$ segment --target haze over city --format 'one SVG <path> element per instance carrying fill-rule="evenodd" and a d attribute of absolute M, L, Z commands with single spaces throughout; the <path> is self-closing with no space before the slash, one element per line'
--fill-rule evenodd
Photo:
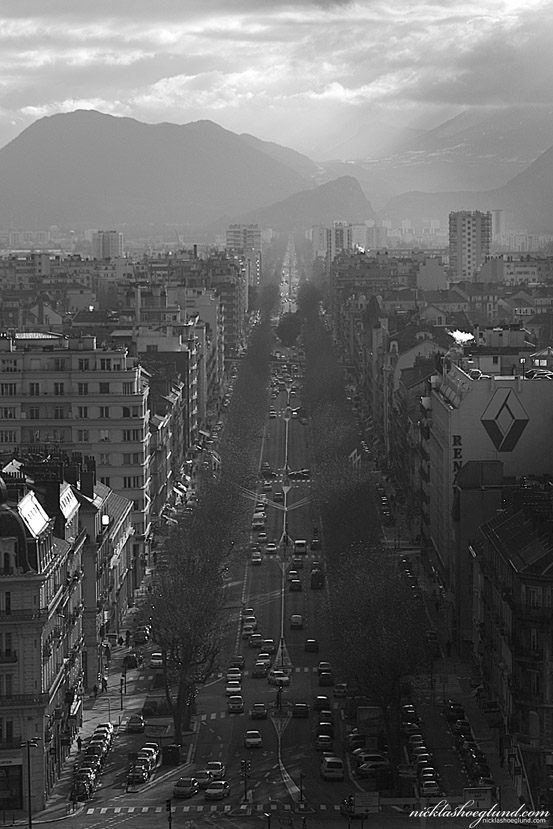
<path fill-rule="evenodd" d="M 180 124 L 207 118 L 230 130 L 285 144 L 316 158 L 348 157 L 353 149 L 362 152 L 363 146 L 343 146 L 344 134 L 366 133 L 365 158 L 382 151 L 408 127 L 429 129 L 466 110 L 550 107 L 551 51 L 553 16 L 551 4 L 542 0 L 487 0 L 483 3 L 407 0 L 392 5 L 384 2 L 256 2 L 245 0 L 230 5 L 221 0 L 173 2 L 63 3 L 58 0 L 8 0 L 2 4 L 0 23 L 2 89 L 0 101 L 0 147 L 42 116 L 82 109 L 95 109 L 108 114 L 132 117 L 147 123 L 170 122 Z"/>

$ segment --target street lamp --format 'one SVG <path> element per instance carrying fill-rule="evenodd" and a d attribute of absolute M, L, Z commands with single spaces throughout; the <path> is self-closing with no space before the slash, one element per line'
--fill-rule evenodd
<path fill-rule="evenodd" d="M 35 748 L 38 747 L 38 738 L 32 738 L 34 739 L 29 739 L 21 743 L 22 748 L 26 747 L 27 751 L 27 785 L 28 807 L 28 823 L 29 829 L 32 829 L 32 813 L 31 790 L 31 755 L 30 751 L 31 747 Z"/>
<path fill-rule="evenodd" d="M 271 829 L 271 814 L 266 812 L 263 814 L 265 815 L 263 816 L 267 818 L 267 829 Z"/>

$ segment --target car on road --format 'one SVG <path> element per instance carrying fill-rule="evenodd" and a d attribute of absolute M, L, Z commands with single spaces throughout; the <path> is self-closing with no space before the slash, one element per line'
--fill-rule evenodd
<path fill-rule="evenodd" d="M 242 620 L 244 626 L 247 625 L 251 625 L 255 631 L 257 628 L 257 620 L 255 615 L 247 615 L 249 616 L 244 616 Z"/>
<path fill-rule="evenodd" d="M 262 563 L 262 556 L 261 552 L 254 551 L 251 555 L 250 563 L 253 565 L 261 565 Z"/>
<path fill-rule="evenodd" d="M 152 669 L 159 669 L 163 668 L 163 658 L 161 652 L 155 652 L 151 654 L 149 661 L 149 667 Z"/>
<path fill-rule="evenodd" d="M 226 676 L 226 681 L 241 681 L 243 673 L 241 669 L 237 667 L 231 667 L 227 669 Z"/>
<path fill-rule="evenodd" d="M 157 765 L 161 756 L 161 750 L 159 744 L 156 742 L 147 742 L 142 746 L 141 751 L 148 750 L 153 753 Z"/>
<path fill-rule="evenodd" d="M 224 780 L 226 773 L 226 766 L 220 761 L 209 761 L 206 765 L 206 769 L 211 773 L 214 780 Z"/>
<path fill-rule="evenodd" d="M 277 417 L 277 413 L 275 409 L 270 409 L 269 412 L 269 418 L 272 419 L 273 419 Z"/>
<path fill-rule="evenodd" d="M 245 624 L 242 630 L 242 638 L 245 639 L 250 639 L 248 638 L 252 635 L 251 634 L 255 633 L 255 628 L 250 624 Z"/>
<path fill-rule="evenodd" d="M 341 682 L 334 685 L 333 694 L 334 698 L 344 698 L 347 696 L 347 692 L 348 688 L 346 683 Z"/>
<path fill-rule="evenodd" d="M 242 691 L 241 682 L 237 680 L 231 680 L 226 683 L 225 692 L 225 696 L 241 695 Z"/>
<path fill-rule="evenodd" d="M 295 579 L 299 579 L 299 575 L 297 571 L 293 569 L 290 569 L 287 575 L 287 580 L 290 582 Z"/>
<path fill-rule="evenodd" d="M 419 786 L 419 790 L 422 797 L 432 797 L 439 796 L 441 793 L 440 788 L 436 780 L 431 780 L 425 779 L 420 782 Z"/>
<path fill-rule="evenodd" d="M 245 732 L 244 739 L 244 746 L 247 748 L 260 748 L 262 745 L 262 737 L 260 732 L 255 730 L 249 730 Z"/>
<path fill-rule="evenodd" d="M 270 638 L 268 639 L 264 639 L 262 642 L 261 650 L 266 653 L 273 654 L 276 652 L 276 647 L 274 639 Z"/>
<path fill-rule="evenodd" d="M 233 657 L 233 658 L 229 663 L 229 668 L 237 667 L 243 670 L 245 667 L 245 656 L 238 654 Z"/>
<path fill-rule="evenodd" d="M 268 674 L 268 680 L 269 684 L 279 686 L 290 686 L 290 676 L 282 670 L 278 669 L 271 669 Z"/>
<path fill-rule="evenodd" d="M 273 554 L 277 553 L 278 549 L 277 545 L 273 542 L 268 542 L 266 546 L 265 550 L 267 554 Z"/>
<path fill-rule="evenodd" d="M 284 501 L 284 494 L 282 490 L 277 490 L 276 492 L 275 490 L 273 497 L 275 502 L 279 502 L 279 503 Z"/>
<path fill-rule="evenodd" d="M 230 796 L 230 787 L 229 783 L 223 780 L 213 780 L 205 791 L 205 798 L 208 800 L 220 800 Z"/>
<path fill-rule="evenodd" d="M 244 713 L 244 703 L 242 695 L 231 695 L 228 700 L 228 709 L 229 713 Z"/>
<path fill-rule="evenodd" d="M 293 614 L 290 618 L 290 627 L 293 631 L 294 629 L 299 630 L 303 629 L 303 616 L 299 614 Z"/>
<path fill-rule="evenodd" d="M 254 703 L 251 708 L 250 715 L 252 720 L 261 719 L 268 719 L 268 711 L 266 703 Z"/>
<path fill-rule="evenodd" d="M 334 678 L 332 672 L 323 672 L 319 674 L 318 683 L 320 687 L 327 686 L 333 687 L 334 683 Z"/>
<path fill-rule="evenodd" d="M 332 671 L 332 667 L 330 662 L 326 661 L 320 661 L 318 664 L 317 668 L 319 675 L 323 673 L 333 672 Z"/>
<path fill-rule="evenodd" d="M 142 715 L 134 714 L 129 717 L 127 724 L 126 729 L 128 733 L 143 733 L 145 729 L 145 721 Z"/>
<path fill-rule="evenodd" d="M 251 616 L 255 617 L 255 612 L 253 607 L 247 607 L 243 609 L 241 613 L 241 618 L 243 622 L 247 617 Z"/>
<path fill-rule="evenodd" d="M 193 776 L 197 779 L 198 783 L 200 789 L 205 789 L 213 782 L 213 778 L 210 772 L 206 769 L 201 769 L 193 772 Z"/>
<path fill-rule="evenodd" d="M 313 705 L 313 709 L 316 711 L 326 710 L 332 708 L 331 702 L 328 696 L 322 695 L 318 695 L 314 698 Z"/>
<path fill-rule="evenodd" d="M 269 667 L 265 662 L 256 662 L 253 667 L 251 673 L 251 678 L 266 678 L 268 673 Z"/>
<path fill-rule="evenodd" d="M 252 633 L 249 637 L 249 648 L 260 648 L 263 640 L 261 633 Z"/>
<path fill-rule="evenodd" d="M 317 750 L 324 751 L 333 751 L 333 741 L 331 736 L 327 734 L 317 734 L 315 741 L 315 746 Z"/>
<path fill-rule="evenodd" d="M 319 653 L 319 645 L 318 640 L 311 638 L 306 640 L 304 647 L 304 651 L 306 652 Z"/>
<path fill-rule="evenodd" d="M 301 592 L 302 590 L 302 584 L 300 580 L 298 579 L 294 579 L 290 581 L 290 583 L 289 588 L 291 592 Z"/>
<path fill-rule="evenodd" d="M 173 789 L 173 797 L 178 798 L 191 798 L 199 792 L 199 787 L 197 779 L 194 777 L 180 777 L 175 783 Z"/>
<path fill-rule="evenodd" d="M 308 704 L 299 702 L 293 704 L 292 711 L 292 717 L 297 718 L 309 718 L 309 708 Z"/>
<path fill-rule="evenodd" d="M 268 536 L 266 532 L 262 531 L 258 533 L 258 540 L 260 543 L 264 543 L 268 541 Z"/>
<path fill-rule="evenodd" d="M 147 770 L 144 766 L 140 765 L 135 765 L 127 772 L 127 783 L 132 785 L 148 783 L 150 776 Z"/>
<path fill-rule="evenodd" d="M 271 666 L 272 660 L 271 656 L 269 653 L 261 651 L 257 656 L 256 662 L 258 663 L 262 662 L 265 664 L 269 667 Z"/>
<path fill-rule="evenodd" d="M 319 538 L 317 537 L 313 537 L 310 544 L 310 549 L 313 551 L 321 550 L 322 548 L 321 542 Z"/>
<path fill-rule="evenodd" d="M 304 559 L 299 556 L 295 556 L 292 561 L 293 568 L 297 570 L 302 569 L 304 569 Z"/>

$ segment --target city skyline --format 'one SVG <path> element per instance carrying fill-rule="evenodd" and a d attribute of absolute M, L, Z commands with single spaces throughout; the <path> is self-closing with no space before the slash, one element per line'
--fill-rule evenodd
<path fill-rule="evenodd" d="M 0 18 L 3 83 L 0 101 L 0 148 L 41 117 L 83 108 L 155 123 L 167 121 L 179 124 L 208 118 L 226 128 L 291 146 L 315 157 L 330 151 L 342 131 L 354 132 L 371 123 L 368 151 L 378 152 L 384 143 L 407 126 L 428 129 L 467 109 L 519 106 L 550 106 L 551 58 L 549 48 L 553 26 L 553 8 L 543 0 L 491 0 L 457 3 L 453 10 L 446 0 L 404 0 L 392 7 L 381 2 L 328 0 L 264 3 L 242 0 L 230 9 L 221 0 L 198 4 L 165 0 L 153 5 L 145 2 L 70 6 L 57 0 L 47 2 L 6 0 Z"/>

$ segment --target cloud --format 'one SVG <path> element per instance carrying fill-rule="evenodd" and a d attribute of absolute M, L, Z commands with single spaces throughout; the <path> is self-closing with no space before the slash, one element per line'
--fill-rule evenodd
<path fill-rule="evenodd" d="M 147 120 L 185 121 L 211 117 L 222 125 L 286 143 L 286 136 L 308 135 L 341 117 L 348 124 L 349 114 L 371 107 L 380 114 L 408 121 L 474 106 L 504 106 L 516 103 L 551 103 L 550 81 L 552 66 L 553 12 L 549 0 L 459 0 L 453 5 L 450 0 L 337 0 L 203 0 L 159 0 L 155 4 L 144 0 L 99 0 L 94 5 L 53 0 L 4 0 L 0 14 L 0 144 L 37 117 L 70 109 L 72 103 Z"/>

